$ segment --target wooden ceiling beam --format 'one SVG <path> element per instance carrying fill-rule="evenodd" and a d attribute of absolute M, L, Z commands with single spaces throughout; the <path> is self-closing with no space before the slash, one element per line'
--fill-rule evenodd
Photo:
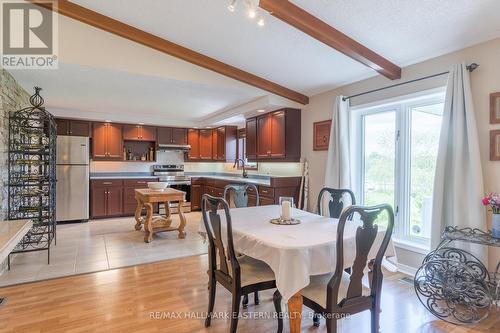
<path fill-rule="evenodd" d="M 54 1 L 54 8 L 58 13 L 108 32 L 130 40 L 148 47 L 226 76 L 239 81 L 299 103 L 305 105 L 309 103 L 309 97 L 265 79 L 222 62 L 177 44 L 129 25 L 99 13 L 65 0 Z M 26 0 L 32 3 L 51 10 L 54 9 L 46 2 L 39 2 L 36 0 Z"/>
<path fill-rule="evenodd" d="M 393 80 L 401 78 L 401 68 L 353 39 L 297 6 L 290 1 L 286 0 L 260 0 L 259 7 L 269 12 L 270 14 L 331 47 L 351 58 L 371 68 L 390 79 Z"/>

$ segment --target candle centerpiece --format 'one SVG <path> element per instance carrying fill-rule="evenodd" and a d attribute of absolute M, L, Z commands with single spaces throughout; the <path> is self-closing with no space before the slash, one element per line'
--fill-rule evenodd
<path fill-rule="evenodd" d="M 292 217 L 293 197 L 281 197 L 280 196 L 279 201 L 281 212 L 281 214 L 279 218 L 275 218 L 270 221 L 271 223 L 281 225 L 292 225 L 299 224 L 300 222 L 301 221 Z"/>

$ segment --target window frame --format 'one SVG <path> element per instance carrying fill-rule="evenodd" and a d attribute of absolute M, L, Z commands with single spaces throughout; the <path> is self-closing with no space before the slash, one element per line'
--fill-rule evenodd
<path fill-rule="evenodd" d="M 411 119 L 411 110 L 415 108 L 433 104 L 444 103 L 445 97 L 445 86 L 435 89 L 427 90 L 413 94 L 401 96 L 372 103 L 355 106 L 350 108 L 351 138 L 351 156 L 353 175 L 353 189 L 360 204 L 364 204 L 364 200 L 365 154 L 364 144 L 365 138 L 364 127 L 366 116 L 388 112 L 395 112 L 395 156 L 394 177 L 395 181 L 394 196 L 395 200 L 394 205 L 395 222 L 393 238 L 395 243 L 404 245 L 408 248 L 414 248 L 419 251 L 428 251 L 430 247 L 430 239 L 410 235 L 410 226 L 411 156 L 411 132 L 412 128 Z"/>

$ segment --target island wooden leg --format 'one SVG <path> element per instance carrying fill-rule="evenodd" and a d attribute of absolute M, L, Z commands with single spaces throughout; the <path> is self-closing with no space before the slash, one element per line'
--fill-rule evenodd
<path fill-rule="evenodd" d="M 290 333 L 300 333 L 301 327 L 301 321 L 302 309 L 303 301 L 301 291 L 299 291 L 289 299 L 288 303 L 289 323 L 290 329 Z"/>
<path fill-rule="evenodd" d="M 184 230 L 187 222 L 183 211 L 182 210 L 183 205 L 185 201 L 183 200 L 178 202 L 178 212 L 180 219 L 180 224 L 178 229 L 179 233 L 178 238 L 183 239 L 186 237 L 186 233 Z"/>
<path fill-rule="evenodd" d="M 135 230 L 140 230 L 142 226 L 142 218 L 141 216 L 143 204 L 142 203 L 139 199 L 136 199 L 137 203 L 137 207 L 135 211 L 135 218 L 136 222 L 135 226 Z"/>
<path fill-rule="evenodd" d="M 152 215 L 153 217 L 153 207 L 151 203 L 145 203 L 144 205 L 146 208 L 147 213 L 144 222 L 144 226 L 145 232 L 144 241 L 149 244 L 152 240 L 153 234 Z"/>

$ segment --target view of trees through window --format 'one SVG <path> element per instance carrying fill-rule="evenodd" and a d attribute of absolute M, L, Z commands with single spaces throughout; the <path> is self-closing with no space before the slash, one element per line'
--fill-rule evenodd
<path fill-rule="evenodd" d="M 363 205 L 372 205 L 387 203 L 399 209 L 399 221 L 405 227 L 400 232 L 410 238 L 415 237 L 430 239 L 430 229 L 432 205 L 432 197 L 440 131 L 442 119 L 443 103 L 439 101 L 425 104 L 405 105 L 396 105 L 393 110 L 385 108 L 379 112 L 368 112 L 360 117 L 363 136 L 362 147 L 362 174 L 361 185 Z M 382 218 L 382 223 L 387 221 Z M 398 147 L 404 147 L 400 151 Z"/>

